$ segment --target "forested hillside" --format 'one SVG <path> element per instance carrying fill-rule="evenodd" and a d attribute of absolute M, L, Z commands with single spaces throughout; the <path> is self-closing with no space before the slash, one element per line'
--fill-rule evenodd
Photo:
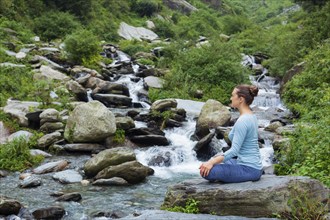
<path fill-rule="evenodd" d="M 249 70 L 241 66 L 241 54 L 262 54 L 265 58 L 262 64 L 269 69 L 269 75 L 288 80 L 283 86 L 282 96 L 286 105 L 295 115 L 296 132 L 292 135 L 290 147 L 283 149 L 278 156 L 280 163 L 277 167 L 277 174 L 288 174 L 307 175 L 320 180 L 330 187 L 330 163 L 329 159 L 330 129 L 330 1 L 252 0 L 187 0 L 196 10 L 187 11 L 172 9 L 161 0 L 0 0 L 0 62 L 21 63 L 16 59 L 6 55 L 5 50 L 19 51 L 25 44 L 35 43 L 33 36 L 39 36 L 42 42 L 47 42 L 57 45 L 65 42 L 66 52 L 56 59 L 70 65 L 78 64 L 98 70 L 98 63 L 103 59 L 99 53 L 102 44 L 109 43 L 116 45 L 123 51 L 134 57 L 137 52 L 147 52 L 160 45 L 163 49 L 163 57 L 136 59 L 140 63 L 168 71 L 164 77 L 165 83 L 163 90 L 151 89 L 148 93 L 153 100 L 174 97 L 205 101 L 212 98 L 228 105 L 231 90 L 236 84 L 248 82 Z M 0 67 L 0 105 L 4 106 L 8 97 L 28 100 L 45 101 L 40 91 L 45 85 L 39 82 L 33 82 L 29 68 L 11 69 Z M 155 26 L 152 30 L 163 40 L 155 44 L 151 44 L 147 41 L 125 40 L 119 36 L 117 31 L 121 22 L 136 26 L 147 27 L 146 20 L 152 21 Z M 290 69 L 304 61 L 302 71 L 291 78 L 287 74 Z M 207 39 L 211 47 L 201 46 L 200 48 L 195 46 L 201 36 Z M 203 91 L 203 98 L 196 98 L 195 91 Z M 1 120 L 6 121 L 5 115 L 1 113 Z M 165 39 L 171 42 L 169 45 Z"/>

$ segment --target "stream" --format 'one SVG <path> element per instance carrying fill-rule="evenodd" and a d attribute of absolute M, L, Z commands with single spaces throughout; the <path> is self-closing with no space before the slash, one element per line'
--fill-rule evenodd
<path fill-rule="evenodd" d="M 166 138 L 172 143 L 168 146 L 152 146 L 135 150 L 137 160 L 141 163 L 147 166 L 150 160 L 157 155 L 163 155 L 171 161 L 170 166 L 149 166 L 155 170 L 154 175 L 148 176 L 144 182 L 139 184 L 128 186 L 96 186 L 90 185 L 84 186 L 80 184 L 62 184 L 52 179 L 53 173 L 45 174 L 41 175 L 42 185 L 36 188 L 30 188 L 22 189 L 18 187 L 20 181 L 18 172 L 11 174 L 4 178 L 0 178 L 0 194 L 19 200 L 30 212 L 35 210 L 56 204 L 60 204 L 66 210 L 67 214 L 63 219 L 91 219 L 93 215 L 94 219 L 113 219 L 110 217 L 95 217 L 100 215 L 109 216 L 113 213 L 120 216 L 123 216 L 149 209 L 159 209 L 163 201 L 168 186 L 182 181 L 187 179 L 199 177 L 199 166 L 201 162 L 197 160 L 195 153 L 192 149 L 197 142 L 189 139 L 195 130 L 196 119 L 204 103 L 177 99 L 178 103 L 178 108 L 184 108 L 187 112 L 187 121 L 183 123 L 182 127 L 168 129 L 164 130 Z M 278 92 L 280 86 L 277 80 L 264 74 L 264 77 L 256 76 L 250 76 L 251 83 L 259 87 L 259 94 L 251 105 L 259 121 L 260 133 L 269 124 L 271 120 L 285 116 L 288 112 L 281 102 Z M 71 162 L 70 169 L 81 171 L 85 162 L 91 157 L 88 155 L 71 155 L 67 156 L 55 156 L 45 159 L 45 162 L 54 161 L 65 159 Z M 124 75 L 115 82 L 122 83 L 128 86 L 132 98 L 134 102 L 138 102 L 137 93 L 143 86 L 142 79 L 136 83 L 129 79 L 135 75 Z M 271 139 L 265 139 L 264 147 L 261 150 L 263 161 L 263 166 L 268 168 L 266 173 L 272 174 L 272 163 L 273 151 Z M 50 194 L 58 191 L 65 192 L 79 192 L 83 198 L 80 202 L 58 202 Z M 135 121 L 136 127 L 146 127 L 145 123 Z M 127 111 L 127 109 L 110 109 L 114 112 L 120 112 Z M 146 103 L 141 103 L 147 111 L 150 106 Z M 219 140 L 213 144 L 224 145 L 223 141 Z M 238 117 L 238 112 L 232 112 L 232 117 Z M 0 130 L 3 130 L 1 123 Z M 0 132 L 0 141 L 2 136 Z"/>

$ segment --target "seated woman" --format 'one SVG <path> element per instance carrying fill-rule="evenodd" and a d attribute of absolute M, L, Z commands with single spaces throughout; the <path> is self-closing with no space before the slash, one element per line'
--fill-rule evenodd
<path fill-rule="evenodd" d="M 258 93 L 258 89 L 256 86 L 244 85 L 239 85 L 233 90 L 231 98 L 231 106 L 238 109 L 241 114 L 229 134 L 229 139 L 231 140 L 232 144 L 230 149 L 224 153 L 218 154 L 211 158 L 209 161 L 205 162 L 199 167 L 201 176 L 210 181 L 219 181 L 228 183 L 232 183 L 248 181 L 254 181 L 259 180 L 263 172 L 258 142 L 258 125 L 256 116 L 254 115 L 249 106 L 253 102 L 254 98 Z M 233 159 L 236 155 L 238 159 Z"/>

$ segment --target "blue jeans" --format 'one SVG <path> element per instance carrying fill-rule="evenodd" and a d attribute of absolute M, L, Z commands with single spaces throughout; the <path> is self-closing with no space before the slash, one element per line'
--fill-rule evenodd
<path fill-rule="evenodd" d="M 263 171 L 248 166 L 237 164 L 237 160 L 235 159 L 231 159 L 223 163 L 214 165 L 209 174 L 203 178 L 210 181 L 219 181 L 227 183 L 235 183 L 249 181 L 255 181 L 259 180 L 261 176 Z"/>

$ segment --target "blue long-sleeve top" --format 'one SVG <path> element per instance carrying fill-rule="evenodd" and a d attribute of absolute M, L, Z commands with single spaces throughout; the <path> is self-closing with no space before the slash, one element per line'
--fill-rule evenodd
<path fill-rule="evenodd" d="M 260 170 L 262 169 L 262 165 L 258 142 L 258 124 L 256 116 L 252 114 L 242 114 L 238 119 L 229 134 L 229 139 L 231 140 L 232 144 L 230 149 L 224 153 L 224 162 L 225 162 L 237 155 L 237 163 L 239 164 L 248 166 Z"/>

